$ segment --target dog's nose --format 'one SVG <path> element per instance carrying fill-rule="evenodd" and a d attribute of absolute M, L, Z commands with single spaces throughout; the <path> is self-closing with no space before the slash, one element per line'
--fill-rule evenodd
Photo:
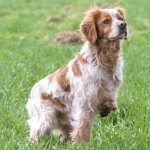
<path fill-rule="evenodd" d="M 121 23 L 120 25 L 120 29 L 126 29 L 126 23 Z"/>

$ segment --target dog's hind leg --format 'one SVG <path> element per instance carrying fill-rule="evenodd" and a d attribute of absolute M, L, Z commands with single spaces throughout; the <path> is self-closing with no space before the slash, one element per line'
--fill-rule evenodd
<path fill-rule="evenodd" d="M 70 139 L 69 135 L 70 136 L 71 127 L 70 122 L 70 113 L 69 112 L 65 112 L 57 111 L 56 110 L 55 115 L 57 119 L 56 118 L 57 122 L 57 129 L 55 130 L 58 130 L 60 134 L 60 138 L 61 142 L 65 142 Z"/>
<path fill-rule="evenodd" d="M 28 123 L 30 127 L 30 135 L 29 139 L 30 143 L 34 143 L 39 141 L 39 139 L 43 137 L 45 135 L 51 132 L 52 128 L 52 124 L 50 120 L 45 120 L 47 119 L 43 120 L 34 120 L 30 119 L 29 121 L 28 119 Z"/>
<path fill-rule="evenodd" d="M 37 141 L 45 135 L 51 132 L 54 126 L 56 119 L 54 115 L 54 113 L 55 109 L 52 108 L 50 104 L 51 103 L 45 102 L 47 101 L 41 102 L 35 102 L 35 100 L 30 98 L 27 104 L 27 108 L 29 116 L 29 120 L 27 122 L 30 128 L 30 134 L 29 141 L 32 143 L 39 142 Z"/>

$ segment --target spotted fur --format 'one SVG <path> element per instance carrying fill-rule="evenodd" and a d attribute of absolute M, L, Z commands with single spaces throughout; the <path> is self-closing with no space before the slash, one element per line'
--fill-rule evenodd
<path fill-rule="evenodd" d="M 87 12 L 87 13 L 80 25 L 80 30 L 85 40 L 85 43 L 77 56 L 67 64 L 52 74 L 44 78 L 35 84 L 31 91 L 27 105 L 29 117 L 28 123 L 30 127 L 30 141 L 33 143 L 39 140 L 38 139 L 54 130 L 59 130 L 63 141 L 70 139 L 74 144 L 88 142 L 90 139 L 90 135 L 93 118 L 96 114 L 100 114 L 101 117 L 106 117 L 112 111 L 118 111 L 118 108 L 116 100 L 118 91 L 123 79 L 122 69 L 123 65 L 123 59 L 121 55 L 121 39 L 125 39 L 127 35 L 127 28 L 125 20 L 125 14 L 123 8 L 107 9 L 100 10 L 99 8 L 95 8 Z"/>

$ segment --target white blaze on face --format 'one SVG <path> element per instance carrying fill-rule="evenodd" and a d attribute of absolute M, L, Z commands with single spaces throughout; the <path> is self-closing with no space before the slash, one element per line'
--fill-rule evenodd
<path fill-rule="evenodd" d="M 118 20 L 116 14 L 119 12 L 115 9 L 105 9 L 101 11 L 108 13 L 111 17 L 112 19 L 111 27 L 111 30 L 108 36 L 109 39 L 114 39 L 118 37 L 119 35 L 120 30 L 119 32 L 119 26 L 123 21 Z"/>

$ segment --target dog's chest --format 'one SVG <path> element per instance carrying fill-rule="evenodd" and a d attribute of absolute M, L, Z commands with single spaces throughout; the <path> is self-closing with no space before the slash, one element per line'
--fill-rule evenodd
<path fill-rule="evenodd" d="M 102 72 L 102 76 L 100 80 L 100 88 L 98 90 L 98 99 L 106 99 L 104 98 L 112 99 L 116 99 L 118 90 L 123 80 L 123 72 L 122 74 L 123 61 L 121 57 L 117 60 L 117 61 L 115 65 L 112 70 L 103 70 Z"/>

